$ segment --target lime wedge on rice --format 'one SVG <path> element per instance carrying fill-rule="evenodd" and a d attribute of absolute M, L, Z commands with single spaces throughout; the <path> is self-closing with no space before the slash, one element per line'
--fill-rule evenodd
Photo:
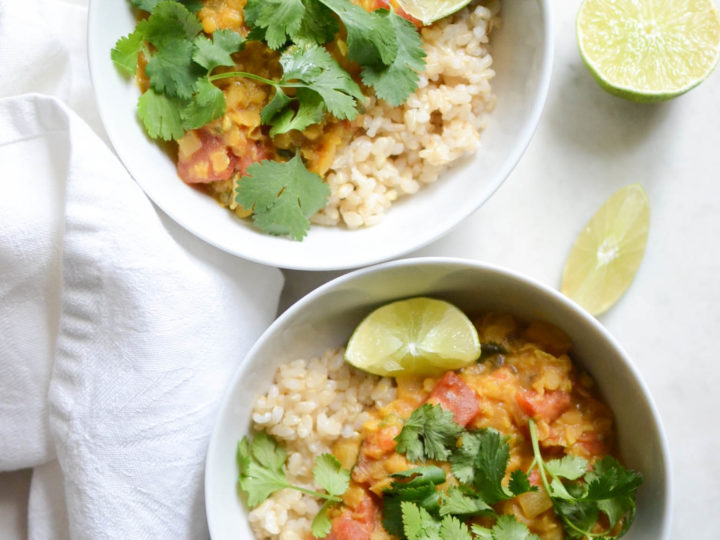
<path fill-rule="evenodd" d="M 634 101 L 647 103 L 666 100 L 686 92 L 702 82 L 712 72 L 720 57 L 720 15 L 712 0 L 584 0 L 577 17 L 576 26 L 579 47 L 582 58 L 602 87 L 611 93 Z"/>
<path fill-rule="evenodd" d="M 434 22 L 458 11 L 470 3 L 471 0 L 397 0 L 398 5 L 408 14 L 420 21 L 426 26 Z"/>
<path fill-rule="evenodd" d="M 632 184 L 619 190 L 607 200 L 586 225 L 576 240 L 565 265 L 561 287 L 561 291 L 592 314 L 597 315 L 607 310 L 620 298 L 630 285 L 642 261 L 648 237 L 650 214 L 649 200 L 645 191 L 639 184 Z"/>
<path fill-rule="evenodd" d="M 350 339 L 345 354 L 346 360 L 354 366 L 371 373 L 385 376 L 412 375 L 433 375 L 467 366 L 479 358 L 481 350 L 476 328 L 467 316 L 455 306 L 445 301 L 422 297 L 393 302 L 374 310 L 358 325 Z"/>

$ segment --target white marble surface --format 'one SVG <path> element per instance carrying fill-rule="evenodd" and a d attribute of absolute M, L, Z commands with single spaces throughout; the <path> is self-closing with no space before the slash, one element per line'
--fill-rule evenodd
<path fill-rule="evenodd" d="M 549 100 L 536 136 L 515 172 L 485 206 L 448 236 L 415 254 L 466 257 L 498 264 L 526 274 L 552 286 L 558 285 L 564 260 L 575 237 L 595 210 L 619 187 L 636 181 L 644 184 L 652 205 L 651 231 L 646 256 L 633 285 L 623 299 L 600 319 L 633 357 L 657 402 L 669 438 L 674 479 L 673 538 L 718 539 L 720 492 L 715 486 L 720 478 L 720 433 L 711 419 L 720 407 L 720 393 L 716 389 L 720 371 L 712 345 L 720 328 L 720 245 L 715 237 L 720 231 L 720 71 L 716 71 L 703 85 L 670 103 L 648 106 L 636 105 L 608 95 L 598 88 L 579 59 L 575 43 L 574 19 L 579 1 L 555 2 L 556 60 Z M 24 520 L 20 519 L 26 503 L 28 474 L 0 474 L 0 538 L 25 538 Z M 308 289 L 338 274 L 289 272 L 284 302 L 290 302 Z"/>

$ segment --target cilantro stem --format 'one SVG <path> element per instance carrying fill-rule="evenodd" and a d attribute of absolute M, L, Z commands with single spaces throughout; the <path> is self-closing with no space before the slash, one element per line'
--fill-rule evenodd
<path fill-rule="evenodd" d="M 536 425 L 532 419 L 529 419 L 529 428 L 534 456 L 534 460 L 537 465 L 541 480 L 549 496 L 551 496 L 552 492 L 549 485 L 546 477 L 546 473 L 543 460 L 539 448 Z"/>
<path fill-rule="evenodd" d="M 529 418 L 529 428 L 534 456 L 533 464 L 537 465 L 541 480 L 548 495 L 552 498 L 552 491 L 546 477 L 546 471 L 544 465 L 544 461 L 540 453 L 536 426 L 533 420 Z M 566 516 L 561 514 L 560 516 L 567 526 L 585 537 L 592 538 L 604 537 L 612 531 L 609 529 L 601 533 L 593 533 L 589 531 L 580 529 Z M 556 477 L 551 473 L 547 473 L 555 479 Z M 531 464 L 530 470 L 533 468 Z"/>
<path fill-rule="evenodd" d="M 229 72 L 224 72 L 209 76 L 210 82 L 221 79 L 237 77 L 250 78 L 269 85 L 276 86 L 279 84 L 276 81 L 270 80 L 255 74 L 239 71 L 233 71 Z"/>
<path fill-rule="evenodd" d="M 249 78 L 274 87 L 276 88 L 285 87 L 294 87 L 298 88 L 307 86 L 306 84 L 298 83 L 290 83 L 274 81 L 252 73 L 239 71 L 232 71 L 230 72 L 224 72 L 209 76 L 210 82 L 217 80 L 236 77 Z"/>
<path fill-rule="evenodd" d="M 328 501 L 337 502 L 342 502 L 342 498 L 325 493 L 313 491 L 299 486 L 288 484 L 287 487 L 311 496 L 318 498 L 324 499 Z"/>

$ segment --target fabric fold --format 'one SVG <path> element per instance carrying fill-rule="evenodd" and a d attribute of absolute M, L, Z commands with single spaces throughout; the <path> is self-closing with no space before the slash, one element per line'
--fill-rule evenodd
<path fill-rule="evenodd" d="M 56 99 L 34 95 L 0 99 L 0 118 L 9 119 L 0 130 L 0 153 L 5 171 L 12 170 L 13 198 L 5 200 L 0 220 L 0 254 L 3 272 L 1 321 L 6 349 L 0 357 L 3 390 L 20 389 L 0 398 L 5 420 L 0 445 L 0 462 L 4 469 L 42 465 L 57 456 L 59 468 L 52 470 L 52 463 L 36 470 L 30 518 L 31 538 L 53 538 L 52 532 L 40 520 L 66 515 L 71 538 L 201 538 L 207 535 L 202 487 L 206 448 L 220 398 L 232 373 L 257 337 L 274 318 L 282 282 L 280 271 L 241 260 L 199 241 L 157 211 L 113 154 L 80 118 Z M 35 344 L 40 332 L 14 316 L 24 300 L 34 307 L 32 323 L 41 328 L 45 350 L 23 349 L 25 343 Z M 30 203 L 40 181 L 51 211 Z M 13 449 L 1 446 L 17 434 Z M 57 296 L 54 307 L 49 294 Z"/>

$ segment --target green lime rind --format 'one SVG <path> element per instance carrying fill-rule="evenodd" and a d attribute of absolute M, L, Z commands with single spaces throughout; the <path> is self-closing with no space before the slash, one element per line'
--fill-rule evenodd
<path fill-rule="evenodd" d="M 604 73 L 601 63 L 593 61 L 583 42 L 588 33 L 583 24 L 584 9 L 594 0 L 584 0 L 579 10 L 576 19 L 576 35 L 579 52 L 584 63 L 601 88 L 613 95 L 638 103 L 650 104 L 669 100 L 686 93 L 705 81 L 716 68 L 720 60 L 720 12 L 715 5 L 709 2 L 705 5 L 707 11 L 703 12 L 703 23 L 715 29 L 715 44 L 711 46 L 705 43 L 706 47 L 692 52 L 701 52 L 712 56 L 711 60 L 703 64 L 704 72 L 682 85 L 674 86 L 668 81 L 666 87 L 655 90 L 636 87 L 612 80 L 611 76 Z M 679 55 L 673 56 L 667 51 L 667 65 L 677 68 L 677 65 L 673 66 L 673 62 L 677 62 Z M 639 36 L 627 36 L 626 43 L 641 41 Z M 622 5 L 630 0 L 616 0 L 608 4 Z M 685 50 L 683 54 L 690 54 Z M 632 37 L 638 38 L 633 41 Z M 641 23 L 636 26 L 641 27 Z"/>
<path fill-rule="evenodd" d="M 407 14 L 420 21 L 425 25 L 429 25 L 437 21 L 455 13 L 467 6 L 472 0 L 461 0 L 457 1 L 449 0 L 398 0 L 398 4 Z"/>

